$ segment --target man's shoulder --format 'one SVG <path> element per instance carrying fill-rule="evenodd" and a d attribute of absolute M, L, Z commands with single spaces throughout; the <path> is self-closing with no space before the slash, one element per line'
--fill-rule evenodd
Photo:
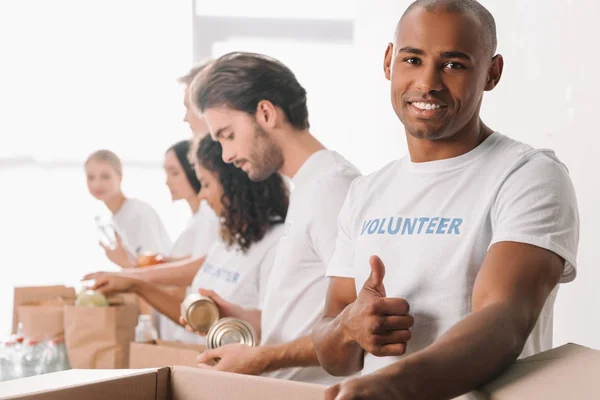
<path fill-rule="evenodd" d="M 369 174 L 358 177 L 352 182 L 351 188 L 352 196 L 361 195 L 372 190 L 372 189 L 386 184 L 401 171 L 405 163 L 405 156 L 403 158 L 391 161 L 383 167 Z"/>
<path fill-rule="evenodd" d="M 315 190 L 331 191 L 337 189 L 347 191 L 351 183 L 357 178 L 361 176 L 361 174 L 357 167 L 356 167 L 346 159 L 338 153 L 333 151 L 328 151 L 328 155 L 321 168 L 321 172 L 314 182 L 314 186 Z"/>
<path fill-rule="evenodd" d="M 557 174 L 563 175 L 569 173 L 566 167 L 561 161 L 552 149 L 544 148 L 535 148 L 527 144 L 511 138 L 502 135 L 495 150 L 495 157 L 502 163 L 508 166 L 509 171 L 513 172 L 519 170 L 527 174 L 539 178 L 550 179 Z"/>

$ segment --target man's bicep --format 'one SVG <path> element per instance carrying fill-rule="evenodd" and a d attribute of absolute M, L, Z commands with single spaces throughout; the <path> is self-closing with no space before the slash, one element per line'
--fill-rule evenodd
<path fill-rule="evenodd" d="M 324 317 L 335 317 L 348 305 L 355 301 L 357 296 L 355 285 L 355 280 L 351 278 L 333 277 L 329 279 L 329 284 L 324 313 Z"/>
<path fill-rule="evenodd" d="M 491 246 L 486 256 L 483 264 L 476 278 L 472 299 L 472 311 L 475 312 L 487 306 L 501 303 L 513 305 L 516 311 L 515 317 L 522 318 L 521 322 L 529 331 L 533 328 L 546 300 L 559 281 L 563 273 L 564 265 L 564 259 L 549 250 L 528 244 L 513 242 L 500 242 Z"/>

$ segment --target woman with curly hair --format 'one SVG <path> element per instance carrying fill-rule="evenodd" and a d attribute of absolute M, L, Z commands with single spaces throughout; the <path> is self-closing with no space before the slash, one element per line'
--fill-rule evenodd
<path fill-rule="evenodd" d="M 199 144 L 196 155 L 195 171 L 201 183 L 200 198 L 206 201 L 220 218 L 221 229 L 219 238 L 209 250 L 193 280 L 189 292 L 197 292 L 199 288 L 215 290 L 231 303 L 248 308 L 259 308 L 274 259 L 276 245 L 283 232 L 289 199 L 289 191 L 281 176 L 276 174 L 264 181 L 252 182 L 245 173 L 234 166 L 223 162 L 221 154 L 221 145 L 207 136 Z M 133 272 L 101 273 L 87 277 L 97 279 L 92 288 L 105 294 L 132 292 L 139 295 L 157 310 L 174 321 L 179 321 L 181 299 L 166 292 L 155 284 L 143 279 L 143 275 Z M 154 268 L 163 271 L 167 270 L 176 271 L 178 267 L 160 266 Z"/>

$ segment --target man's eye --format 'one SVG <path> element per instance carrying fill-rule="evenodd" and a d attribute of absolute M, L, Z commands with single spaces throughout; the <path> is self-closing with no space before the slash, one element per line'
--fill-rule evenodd
<path fill-rule="evenodd" d="M 445 67 L 449 69 L 465 69 L 465 67 L 463 64 L 456 62 L 449 62 L 445 64 Z"/>
<path fill-rule="evenodd" d="M 409 64 L 416 65 L 420 65 L 421 61 L 419 58 L 415 57 L 408 57 L 410 58 L 405 58 L 404 61 Z"/>

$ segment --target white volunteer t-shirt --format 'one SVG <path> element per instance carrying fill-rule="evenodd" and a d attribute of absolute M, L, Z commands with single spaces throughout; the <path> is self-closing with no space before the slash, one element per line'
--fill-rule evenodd
<path fill-rule="evenodd" d="M 311 333 L 313 327 L 322 314 L 327 291 L 326 266 L 333 252 L 337 233 L 337 217 L 351 182 L 356 177 L 360 175 L 357 169 L 337 153 L 326 150 L 321 150 L 310 157 L 302 166 L 292 180 L 293 184 L 285 227 L 285 233 L 278 246 L 275 262 L 271 275 L 262 315 L 262 344 L 267 345 L 288 343 Z M 321 367 L 285 368 L 265 375 L 278 378 L 324 384 L 329 384 L 340 380 L 329 375 Z"/>
<path fill-rule="evenodd" d="M 226 301 L 251 309 L 260 309 L 266 292 L 267 284 L 272 268 L 277 244 L 284 232 L 284 224 L 279 224 L 272 227 L 262 240 L 252 245 L 245 253 L 233 246 L 228 247 L 221 238 L 217 239 L 210 248 L 205 261 L 196 275 L 188 292 L 197 293 L 199 288 L 209 289 L 214 291 Z M 206 339 L 197 335 L 196 343 L 204 343 Z"/>
<path fill-rule="evenodd" d="M 146 202 L 136 199 L 131 198 L 126 200 L 113 216 L 116 227 L 124 245 L 133 255 L 138 248 L 144 251 L 162 254 L 169 254 L 172 244 L 168 234 L 160 218 L 155 210 Z"/>
<path fill-rule="evenodd" d="M 210 248 L 217 239 L 220 227 L 217 217 L 214 212 L 206 202 L 202 201 L 198 210 L 190 219 L 186 227 L 181 233 L 175 243 L 169 255 L 172 257 L 180 258 L 190 256 L 190 260 L 199 258 L 205 256 Z M 171 341 L 178 341 L 194 343 L 198 342 L 198 335 L 187 332 L 183 327 L 169 318 L 157 312 L 156 316 L 158 331 L 161 339 Z"/>
<path fill-rule="evenodd" d="M 202 201 L 198 210 L 189 220 L 186 226 L 177 239 L 170 252 L 169 255 L 176 258 L 187 257 L 199 258 L 207 254 L 208 250 L 212 245 L 218 236 L 220 227 L 218 219 L 214 212 L 206 202 Z"/>
<path fill-rule="evenodd" d="M 384 285 L 388 296 L 406 298 L 416 320 L 406 354 L 420 351 L 470 313 L 474 281 L 490 246 L 497 242 L 508 241 L 527 243 L 552 251 L 566 260 L 562 282 L 574 280 L 579 232 L 579 218 L 574 190 L 566 169 L 551 151 L 534 149 L 498 133 L 494 133 L 474 150 L 456 158 L 424 163 L 412 163 L 408 157 L 391 163 L 378 172 L 356 180 L 353 184 L 340 214 L 338 239 L 335 252 L 328 268 L 328 276 L 354 277 L 358 293 L 370 273 L 369 256 L 379 254 L 386 267 Z M 557 290 L 556 288 L 549 298 L 521 356 L 527 356 L 551 348 L 553 306 Z M 367 353 L 362 374 L 370 373 L 399 360 L 395 357 L 376 357 Z"/>

